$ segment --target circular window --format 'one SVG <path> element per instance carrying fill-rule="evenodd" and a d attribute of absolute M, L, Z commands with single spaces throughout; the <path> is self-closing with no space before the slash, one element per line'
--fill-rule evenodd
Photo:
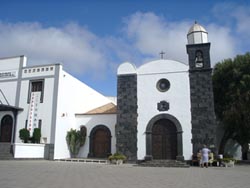
<path fill-rule="evenodd" d="M 160 79 L 157 83 L 157 89 L 162 92 L 166 92 L 170 87 L 170 82 L 166 79 Z"/>

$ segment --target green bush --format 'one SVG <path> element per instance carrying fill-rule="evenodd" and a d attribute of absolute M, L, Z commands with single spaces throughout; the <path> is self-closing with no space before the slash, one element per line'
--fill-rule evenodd
<path fill-rule="evenodd" d="M 228 162 L 232 161 L 236 162 L 236 159 L 232 158 L 223 158 L 222 161 L 226 163 L 230 163 Z"/>
<path fill-rule="evenodd" d="M 32 143 L 40 143 L 41 135 L 41 129 L 39 128 L 35 128 L 33 132 L 32 141 Z"/>
<path fill-rule="evenodd" d="M 122 154 L 118 153 L 114 153 L 114 154 L 109 156 L 108 158 L 110 161 L 115 160 L 120 160 L 125 161 L 126 160 L 126 156 Z"/>
<path fill-rule="evenodd" d="M 86 137 L 86 133 L 87 132 L 78 130 L 71 129 L 71 130 L 67 132 L 66 139 L 71 155 L 71 156 L 75 158 L 79 152 L 81 146 L 83 146 L 85 142 Z"/>
<path fill-rule="evenodd" d="M 30 133 L 29 130 L 28 130 L 25 128 L 21 129 L 19 131 L 19 138 L 25 143 L 27 143 L 30 137 Z"/>

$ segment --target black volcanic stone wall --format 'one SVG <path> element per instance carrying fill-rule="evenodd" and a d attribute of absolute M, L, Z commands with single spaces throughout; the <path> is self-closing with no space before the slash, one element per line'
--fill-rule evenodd
<path fill-rule="evenodd" d="M 208 147 L 212 146 L 216 146 L 216 118 L 214 110 L 213 85 L 212 87 L 212 70 L 210 64 L 210 58 L 209 53 L 210 43 L 206 43 L 208 44 L 187 45 L 187 49 L 189 56 L 189 64 L 190 68 L 189 72 L 190 84 L 191 104 L 192 124 L 192 135 L 193 153 L 197 153 L 198 149 L 201 149 L 205 143 Z M 195 68 L 194 64 L 195 60 L 195 54 L 196 50 L 202 50 L 204 57 L 204 68 Z"/>
<path fill-rule="evenodd" d="M 137 103 L 137 75 L 120 75 L 119 77 L 118 75 L 117 92 L 117 113 L 116 136 L 116 146 L 117 152 L 119 152 L 125 155 L 129 161 L 136 161 L 137 159 Z"/>
<path fill-rule="evenodd" d="M 216 123 L 216 119 L 214 111 L 213 93 L 211 75 L 211 70 L 206 72 L 196 72 L 190 73 L 190 82 L 193 84 L 190 84 L 191 100 L 192 125 L 192 134 L 193 152 L 195 153 L 205 144 L 209 146 L 211 145 L 215 145 L 216 141 L 216 128 L 215 130 Z"/>

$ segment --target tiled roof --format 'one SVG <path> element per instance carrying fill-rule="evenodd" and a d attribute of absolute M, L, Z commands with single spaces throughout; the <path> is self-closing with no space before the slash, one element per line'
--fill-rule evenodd
<path fill-rule="evenodd" d="M 82 114 L 77 114 L 80 115 L 87 115 L 102 114 L 115 114 L 117 112 L 117 108 L 115 104 L 111 103 L 108 103 L 108 104 L 101 106 L 97 108 L 91 110 L 87 112 Z"/>

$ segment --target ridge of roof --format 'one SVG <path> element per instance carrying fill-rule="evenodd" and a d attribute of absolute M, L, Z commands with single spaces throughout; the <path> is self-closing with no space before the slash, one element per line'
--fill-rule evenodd
<path fill-rule="evenodd" d="M 78 115 L 89 115 L 104 114 L 116 114 L 117 110 L 117 108 L 115 104 L 111 103 L 108 103 L 102 106 L 100 106 L 89 111 L 85 113 L 79 114 L 75 114 Z"/>

